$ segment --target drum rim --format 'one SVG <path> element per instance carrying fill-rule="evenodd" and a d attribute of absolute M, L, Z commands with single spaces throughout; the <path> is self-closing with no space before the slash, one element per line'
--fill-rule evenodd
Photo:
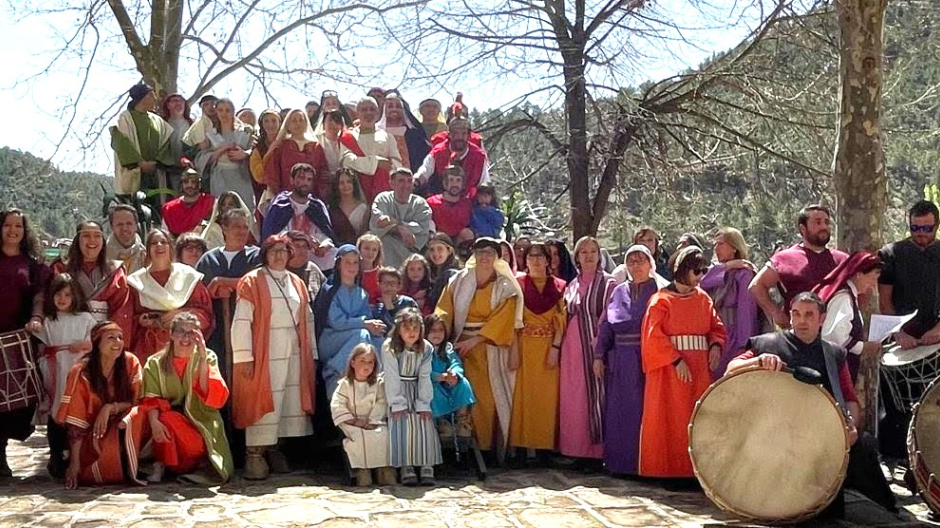
<path fill-rule="evenodd" d="M 766 523 L 797 523 L 815 517 L 833 502 L 842 486 L 846 475 L 851 447 L 848 430 L 843 426 L 845 448 L 844 455 L 838 477 L 827 491 L 827 497 L 817 505 L 806 512 L 795 516 L 777 518 L 765 517 L 742 511 L 738 508 L 729 504 L 717 495 L 701 475 L 693 453 L 692 442 L 694 427 L 694 422 L 702 403 L 713 390 L 723 383 L 733 378 L 754 372 L 767 370 L 755 365 L 747 367 L 726 375 L 713 382 L 696 402 L 688 425 L 689 453 L 695 475 L 707 497 L 723 511 L 730 513 L 744 520 Z M 838 411 L 841 407 L 831 394 L 820 385 L 811 385 L 823 393 Z"/>
<path fill-rule="evenodd" d="M 915 428 L 921 405 L 935 388 L 940 388 L 940 375 L 928 385 L 920 399 L 912 408 L 911 418 L 907 434 L 907 443 L 909 467 L 913 474 L 917 489 L 917 493 L 924 501 L 932 512 L 940 514 L 940 496 L 933 496 L 930 492 L 931 483 L 940 484 L 933 470 L 927 466 L 919 448 Z"/>

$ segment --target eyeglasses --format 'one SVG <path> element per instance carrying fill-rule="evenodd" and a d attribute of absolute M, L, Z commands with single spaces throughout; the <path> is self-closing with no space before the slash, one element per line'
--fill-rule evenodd
<path fill-rule="evenodd" d="M 919 232 L 928 233 L 932 232 L 936 229 L 934 225 L 924 225 L 910 224 L 909 226 L 911 233 L 917 233 Z"/>
<path fill-rule="evenodd" d="M 626 264 L 629 266 L 636 266 L 645 264 L 650 262 L 648 259 L 644 258 L 640 259 L 630 259 L 626 260 Z"/>
<path fill-rule="evenodd" d="M 707 273 L 708 269 L 707 267 L 702 267 L 692 270 L 696 275 L 702 275 L 706 273 Z"/>

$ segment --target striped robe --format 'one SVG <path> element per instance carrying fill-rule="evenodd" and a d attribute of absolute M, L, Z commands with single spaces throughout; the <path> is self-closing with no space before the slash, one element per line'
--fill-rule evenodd
<path fill-rule="evenodd" d="M 397 353 L 392 350 L 390 338 L 383 343 L 382 351 L 386 394 L 389 410 L 390 463 L 392 467 L 425 466 L 432 466 L 442 463 L 441 446 L 433 420 L 419 416 L 419 412 L 431 412 L 431 402 L 433 398 L 433 388 L 430 376 L 432 363 L 433 349 L 432 345 L 426 341 L 416 344 L 420 351 L 407 349 Z M 404 410 L 405 414 L 397 418 L 391 414 Z"/>

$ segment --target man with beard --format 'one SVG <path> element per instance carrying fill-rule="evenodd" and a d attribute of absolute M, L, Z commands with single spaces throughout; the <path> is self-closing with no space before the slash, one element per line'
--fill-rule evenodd
<path fill-rule="evenodd" d="M 406 102 L 397 91 L 393 90 L 386 95 L 384 115 L 376 125 L 377 129 L 384 130 L 395 139 L 402 161 L 402 166 L 409 167 L 413 172 L 418 170 L 429 151 L 430 144 L 420 122 L 415 118 Z"/>
<path fill-rule="evenodd" d="M 414 178 L 410 170 L 406 168 L 397 168 L 391 176 L 393 190 L 380 193 L 373 204 L 369 230 L 381 239 L 384 265 L 399 268 L 406 258 L 412 254 L 421 252 L 427 243 L 430 235 L 431 210 L 424 198 L 413 194 Z"/>
<path fill-rule="evenodd" d="M 885 266 L 879 279 L 879 306 L 882 314 L 897 315 L 907 315 L 917 311 L 917 315 L 892 337 L 902 349 L 940 344 L 940 300 L 937 295 L 940 284 L 940 245 L 936 241 L 939 216 L 937 204 L 923 200 L 914 204 L 908 211 L 910 236 L 906 239 L 888 244 L 878 252 Z M 889 396 L 889 387 L 883 386 L 885 415 L 880 424 L 880 436 L 882 451 L 885 456 L 892 459 L 907 460 L 906 437 L 912 412 L 904 402 L 900 402 Z M 918 401 L 926 385 L 911 384 L 910 401 Z M 930 380 L 937 376 L 938 372 L 924 372 L 923 379 Z"/>
<path fill-rule="evenodd" d="M 444 187 L 444 172 L 449 165 L 458 165 L 463 169 L 465 176 L 466 194 L 471 198 L 475 197 L 477 185 L 490 182 L 489 164 L 486 154 L 480 147 L 470 141 L 471 129 L 469 120 L 462 113 L 458 113 L 448 122 L 447 139 L 434 145 L 415 174 L 419 187 L 418 193 L 424 196 L 428 196 L 441 193 Z"/>
<path fill-rule="evenodd" d="M 452 165 L 447 167 L 444 183 L 444 193 L 436 194 L 428 198 L 427 202 L 431 209 L 435 232 L 445 232 L 458 246 L 463 242 L 475 239 L 474 232 L 468 227 L 471 219 L 473 206 L 472 201 L 466 196 L 464 182 L 465 176 L 462 167 Z"/>
<path fill-rule="evenodd" d="M 341 136 L 340 140 L 345 148 L 343 155 L 343 166 L 354 170 L 360 173 L 360 186 L 366 197 L 367 203 L 371 205 L 378 193 L 390 190 L 389 174 L 392 170 L 402 166 L 402 160 L 396 141 L 385 130 L 376 130 L 376 122 L 379 117 L 379 107 L 373 97 L 365 97 L 356 105 L 359 118 L 359 125 L 351 129 L 348 134 Z"/>
<path fill-rule="evenodd" d="M 274 198 L 262 225 L 262 241 L 272 235 L 281 234 L 294 230 L 300 231 L 310 237 L 312 253 L 311 260 L 328 276 L 334 267 L 336 250 L 333 240 L 332 226 L 327 209 L 323 202 L 311 195 L 314 183 L 314 168 L 306 163 L 296 163 L 291 170 L 292 191 L 283 191 Z"/>
<path fill-rule="evenodd" d="M 194 231 L 204 221 L 209 219 L 215 200 L 211 194 L 201 192 L 201 175 L 191 168 L 185 170 L 181 176 L 181 196 L 169 201 L 163 206 L 162 213 L 164 225 L 174 238 L 185 232 Z"/>
<path fill-rule="evenodd" d="M 123 263 L 126 273 L 129 275 L 143 267 L 146 256 L 146 250 L 138 234 L 138 218 L 136 210 L 132 206 L 125 204 L 116 204 L 109 209 L 109 221 L 112 232 L 107 241 L 106 248 L 106 259 L 111 260 L 117 260 Z"/>
<path fill-rule="evenodd" d="M 778 327 L 789 328 L 789 313 L 791 300 L 799 293 L 812 290 L 831 270 L 848 257 L 846 253 L 836 249 L 830 250 L 826 247 L 831 237 L 830 209 L 821 205 L 810 205 L 803 208 L 798 215 L 798 228 L 802 238 L 801 242 L 774 254 L 765 266 L 752 280 L 748 289 L 759 305 Z M 777 286 L 783 298 L 783 306 L 778 306 L 770 296 L 770 289 Z"/>
<path fill-rule="evenodd" d="M 202 113 L 201 117 L 187 130 L 182 139 L 183 143 L 191 147 L 195 147 L 202 143 L 206 139 L 206 135 L 211 131 L 217 130 L 218 126 L 218 121 L 216 109 L 216 105 L 219 100 L 215 95 L 207 94 L 202 97 L 199 101 L 199 105 Z"/>

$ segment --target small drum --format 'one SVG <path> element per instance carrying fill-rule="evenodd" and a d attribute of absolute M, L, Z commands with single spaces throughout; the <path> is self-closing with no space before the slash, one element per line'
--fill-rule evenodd
<path fill-rule="evenodd" d="M 850 446 L 842 411 L 831 395 L 821 386 L 799 382 L 790 374 L 759 369 L 747 369 L 724 377 L 712 384 L 696 404 L 689 427 L 689 448 L 695 474 L 708 497 L 721 509 L 741 518 L 771 524 L 798 522 L 814 517 L 830 504 L 839 491 L 846 475 Z"/>
<path fill-rule="evenodd" d="M 38 403 L 42 394 L 37 367 L 33 361 L 34 357 L 30 338 L 25 330 L 0 334 L 0 412 L 7 412 L 25 408 Z"/>
<path fill-rule="evenodd" d="M 920 401 L 914 406 L 912 419 L 908 432 L 907 442 L 910 467 L 914 475 L 920 494 L 930 509 L 935 513 L 940 514 L 940 480 L 935 476 L 935 472 L 940 471 L 940 406 L 940 382 L 934 380 L 929 386 Z"/>
<path fill-rule="evenodd" d="M 903 350 L 895 344 L 887 348 L 882 358 L 882 377 L 886 383 L 895 408 L 901 411 L 908 412 L 919 402 L 927 387 L 940 372 L 940 346 L 936 345 L 922 346 L 907 350 Z"/>

